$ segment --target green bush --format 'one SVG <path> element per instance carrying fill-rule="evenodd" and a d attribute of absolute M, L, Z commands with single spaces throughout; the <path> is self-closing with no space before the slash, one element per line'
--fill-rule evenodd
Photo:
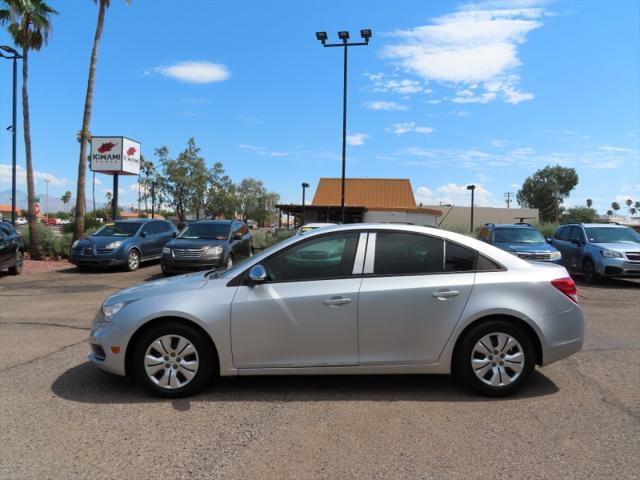
<path fill-rule="evenodd" d="M 480 227 L 476 228 L 473 235 L 469 230 L 469 226 L 463 225 L 448 225 L 439 227 L 444 230 L 469 236 L 476 238 L 479 231 Z"/>
<path fill-rule="evenodd" d="M 90 215 L 85 215 L 85 235 L 89 235 L 88 231 L 95 232 L 103 224 L 97 220 Z M 66 235 L 66 233 L 73 233 L 75 222 L 68 223 L 70 224 L 63 225 L 63 231 Z"/>
<path fill-rule="evenodd" d="M 38 224 L 38 228 L 43 248 L 46 255 L 50 257 L 55 257 L 59 256 L 63 258 L 68 258 L 72 240 L 72 233 L 65 233 L 61 236 L 55 235 L 51 229 L 42 224 Z M 29 252 L 30 247 L 29 242 L 29 228 L 25 225 L 21 232 L 24 243 L 25 251 Z"/>
<path fill-rule="evenodd" d="M 254 229 L 256 230 L 251 230 L 253 247 L 257 250 L 265 249 L 273 245 L 294 235 L 296 231 L 295 229 L 278 229 L 274 231 L 263 229 Z"/>
<path fill-rule="evenodd" d="M 549 223 L 546 222 L 542 223 L 537 223 L 531 224 L 541 232 L 545 239 L 552 237 L 556 230 L 560 225 L 556 223 Z"/>

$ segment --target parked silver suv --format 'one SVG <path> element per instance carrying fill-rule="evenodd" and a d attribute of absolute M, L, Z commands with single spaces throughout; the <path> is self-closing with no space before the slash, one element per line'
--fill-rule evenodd
<path fill-rule="evenodd" d="M 589 283 L 595 283 L 600 277 L 640 278 L 640 235 L 630 228 L 622 225 L 608 224 L 568 224 L 558 228 L 550 242 L 555 247 L 561 252 L 564 266 L 571 272 L 582 273 L 585 281 Z"/>
<path fill-rule="evenodd" d="M 467 385 L 486 395 L 501 396 L 511 394 L 524 384 L 536 364 L 547 365 L 577 352 L 583 344 L 584 323 L 574 284 L 564 267 L 552 264 L 531 263 L 479 240 L 433 228 L 390 224 L 355 224 L 321 228 L 282 242 L 225 271 L 203 272 L 156 281 L 121 291 L 107 298 L 95 318 L 89 339 L 92 350 L 89 359 L 103 369 L 120 375 L 132 374 L 159 396 L 187 395 L 204 386 L 212 376 L 311 374 L 455 373 Z"/>

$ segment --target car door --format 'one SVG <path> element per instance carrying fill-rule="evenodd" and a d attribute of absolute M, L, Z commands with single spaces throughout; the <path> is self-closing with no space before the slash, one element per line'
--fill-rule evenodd
<path fill-rule="evenodd" d="M 345 231 L 310 238 L 276 253 L 261 263 L 267 271 L 268 279 L 264 285 L 239 285 L 231 307 L 231 335 L 234 367 L 240 368 L 349 366 L 357 365 L 358 355 L 357 316 L 358 292 L 362 278 L 352 273 L 357 250 L 360 258 L 364 256 L 365 233 L 360 241 L 360 233 L 355 231 Z"/>
<path fill-rule="evenodd" d="M 566 264 L 570 266 L 571 270 L 579 271 L 582 267 L 582 254 L 585 242 L 584 236 L 582 232 L 582 228 L 574 225 L 570 230 L 566 249 L 567 251 L 567 259 Z"/>
<path fill-rule="evenodd" d="M 15 255 L 14 251 L 15 249 L 8 230 L 2 225 L 0 225 L 0 269 L 3 269 L 9 267 Z"/>
<path fill-rule="evenodd" d="M 359 349 L 359 365 L 397 365 L 426 364 L 436 362 L 461 315 L 474 285 L 474 268 L 476 252 L 452 242 L 446 242 L 441 238 L 415 233 L 387 231 L 369 233 L 363 280 L 358 299 Z"/>
<path fill-rule="evenodd" d="M 569 267 L 568 260 L 568 240 L 570 231 L 572 227 L 570 226 L 564 226 L 557 229 L 553 236 L 551 244 L 561 253 L 562 257 L 563 265 L 568 268 Z"/>
<path fill-rule="evenodd" d="M 157 223 L 152 221 L 144 224 L 141 233 L 145 235 L 141 235 L 140 246 L 143 258 L 147 258 L 159 255 L 162 247 L 160 246 Z"/>

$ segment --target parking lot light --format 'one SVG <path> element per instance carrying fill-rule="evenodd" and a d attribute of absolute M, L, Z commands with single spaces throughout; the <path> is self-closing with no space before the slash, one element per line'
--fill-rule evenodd
<path fill-rule="evenodd" d="M 468 188 L 466 189 L 471 191 L 471 199 L 470 220 L 470 232 L 473 233 L 474 227 L 474 193 L 476 186 L 472 184 L 465 187 Z"/>
<path fill-rule="evenodd" d="M 328 37 L 326 32 L 316 32 L 316 39 L 322 42 L 323 46 L 325 44 Z"/>

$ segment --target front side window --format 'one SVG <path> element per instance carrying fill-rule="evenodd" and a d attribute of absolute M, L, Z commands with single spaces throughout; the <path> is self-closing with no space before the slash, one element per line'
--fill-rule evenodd
<path fill-rule="evenodd" d="M 442 272 L 443 256 L 443 239 L 417 234 L 394 232 L 378 232 L 376 240 L 374 271 L 374 275 L 402 275 L 436 273 Z"/>
<path fill-rule="evenodd" d="M 297 244 L 269 258 L 262 264 L 267 272 L 268 280 L 274 282 L 315 280 L 346 277 L 352 274 L 354 260 L 360 232 L 344 232 L 344 233 L 328 235 Z"/>
<path fill-rule="evenodd" d="M 130 237 L 134 236 L 140 227 L 141 223 L 123 222 L 115 222 L 113 223 L 109 223 L 105 225 L 92 235 L 95 236 L 107 236 Z"/>

